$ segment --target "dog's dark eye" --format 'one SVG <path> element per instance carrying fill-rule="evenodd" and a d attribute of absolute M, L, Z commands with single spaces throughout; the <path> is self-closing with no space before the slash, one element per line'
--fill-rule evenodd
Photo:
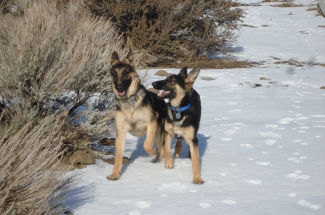
<path fill-rule="evenodd" d="M 130 72 L 126 70 L 123 71 L 123 76 L 126 76 L 130 74 Z"/>
<path fill-rule="evenodd" d="M 169 82 L 175 82 L 177 80 L 173 77 L 170 77 L 169 80 Z"/>
<path fill-rule="evenodd" d="M 118 77 L 117 76 L 117 73 L 114 71 L 111 73 L 114 78 Z"/>

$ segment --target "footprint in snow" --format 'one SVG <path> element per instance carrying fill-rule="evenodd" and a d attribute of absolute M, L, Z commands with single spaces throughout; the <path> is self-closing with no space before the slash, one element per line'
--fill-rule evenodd
<path fill-rule="evenodd" d="M 143 201 L 139 201 L 135 203 L 135 206 L 141 209 L 147 208 L 151 206 L 151 203 L 149 202 Z"/>
<path fill-rule="evenodd" d="M 259 132 L 260 135 L 266 138 L 275 139 L 282 139 L 282 136 L 276 133 L 271 131 L 266 131 L 268 132 Z"/>
<path fill-rule="evenodd" d="M 228 105 L 237 105 L 237 102 L 227 102 Z"/>
<path fill-rule="evenodd" d="M 207 203 L 199 203 L 199 206 L 202 208 L 207 209 L 211 207 L 211 204 Z"/>
<path fill-rule="evenodd" d="M 292 181 L 295 181 L 299 179 L 308 180 L 310 177 L 307 175 L 303 175 L 301 170 L 297 170 L 293 173 L 291 173 L 287 174 L 286 178 Z"/>
<path fill-rule="evenodd" d="M 228 200 L 226 199 L 221 202 L 225 204 L 232 205 L 237 204 L 237 202 L 233 200 Z"/>
<path fill-rule="evenodd" d="M 279 119 L 278 124 L 288 124 L 294 120 L 293 118 L 284 118 L 280 120 Z"/>
<path fill-rule="evenodd" d="M 298 195 L 295 193 L 288 193 L 288 196 L 291 197 L 296 197 Z"/>
<path fill-rule="evenodd" d="M 235 110 L 230 110 L 227 112 L 233 113 L 237 112 L 241 112 L 243 110 L 239 109 L 233 109 Z"/>
<path fill-rule="evenodd" d="M 266 166 L 270 165 L 270 162 L 256 162 L 257 165 L 262 166 Z"/>
<path fill-rule="evenodd" d="M 288 161 L 292 161 L 296 163 L 302 163 L 302 161 L 300 159 L 292 157 L 287 158 Z"/>
<path fill-rule="evenodd" d="M 224 132 L 224 134 L 229 135 L 231 135 L 237 132 L 237 130 L 228 130 Z"/>
<path fill-rule="evenodd" d="M 295 108 L 300 109 L 302 107 L 295 105 L 290 105 Z"/>
<path fill-rule="evenodd" d="M 247 180 L 246 182 L 250 184 L 257 185 L 261 184 L 263 182 L 260 180 Z"/>
<path fill-rule="evenodd" d="M 221 175 L 219 176 L 222 176 L 223 177 L 227 175 L 227 173 L 223 172 L 219 174 Z"/>
<path fill-rule="evenodd" d="M 139 211 L 135 210 L 131 211 L 130 210 L 129 215 L 139 215 L 143 214 Z"/>
<path fill-rule="evenodd" d="M 240 144 L 241 147 L 245 148 L 249 149 L 247 148 L 251 148 L 254 147 L 250 144 Z"/>
<path fill-rule="evenodd" d="M 303 140 L 298 139 L 293 141 L 295 143 L 303 142 L 301 141 Z"/>
<path fill-rule="evenodd" d="M 160 191 L 169 191 L 169 190 L 177 192 L 181 192 L 186 190 L 187 189 L 187 185 L 181 183 L 175 182 L 171 182 L 173 183 L 165 183 L 161 185 L 161 186 L 157 188 L 159 192 Z"/>
<path fill-rule="evenodd" d="M 269 139 L 265 141 L 265 144 L 271 146 L 275 144 L 276 142 L 277 141 L 273 139 Z"/>
<path fill-rule="evenodd" d="M 309 119 L 309 117 L 299 116 L 295 119 L 298 121 L 305 120 Z"/>
<path fill-rule="evenodd" d="M 276 129 L 280 126 L 274 124 L 270 124 L 265 126 L 267 128 Z"/>
<path fill-rule="evenodd" d="M 315 210 L 315 211 L 320 209 L 321 207 L 319 205 L 313 204 L 308 201 L 304 200 L 299 200 L 297 204 L 302 206 L 310 208 L 311 210 Z"/>

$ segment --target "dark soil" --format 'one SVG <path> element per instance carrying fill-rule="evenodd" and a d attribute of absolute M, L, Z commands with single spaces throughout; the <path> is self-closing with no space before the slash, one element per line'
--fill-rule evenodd
<path fill-rule="evenodd" d="M 224 69 L 241 68 L 245 68 L 254 67 L 260 64 L 261 63 L 256 62 L 242 61 L 238 61 L 235 59 L 226 59 L 228 58 L 220 59 L 219 60 L 213 59 L 201 58 L 201 59 L 189 62 L 179 62 L 181 61 L 175 62 L 166 62 L 159 64 L 155 65 L 155 67 L 162 68 L 184 68 L 182 67 L 186 66 L 189 68 L 213 69 Z"/>

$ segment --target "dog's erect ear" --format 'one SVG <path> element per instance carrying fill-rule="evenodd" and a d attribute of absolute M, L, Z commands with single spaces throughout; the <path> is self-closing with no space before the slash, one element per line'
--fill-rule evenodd
<path fill-rule="evenodd" d="M 180 75 L 184 78 L 183 79 L 187 78 L 187 66 L 184 67 L 180 70 L 179 75 Z"/>
<path fill-rule="evenodd" d="M 130 47 L 128 55 L 126 57 L 123 61 L 123 62 L 128 64 L 133 65 L 133 53 L 131 48 Z"/>
<path fill-rule="evenodd" d="M 119 57 L 116 51 L 114 51 L 111 56 L 111 63 L 110 61 L 111 65 L 113 65 L 120 61 L 119 58 Z"/>
<path fill-rule="evenodd" d="M 196 68 L 192 70 L 187 76 L 185 80 L 185 83 L 194 83 L 200 71 L 200 69 L 198 68 Z"/>

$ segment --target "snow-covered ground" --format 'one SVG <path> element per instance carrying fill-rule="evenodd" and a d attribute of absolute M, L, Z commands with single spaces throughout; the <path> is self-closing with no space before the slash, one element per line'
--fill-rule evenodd
<path fill-rule="evenodd" d="M 151 159 L 142 148 L 144 138 L 138 139 L 128 135 L 124 155 L 131 159 L 129 163 L 123 166 L 121 178 L 117 181 L 107 181 L 106 176 L 111 173 L 113 166 L 100 160 L 84 169 L 74 170 L 79 181 L 66 198 L 68 209 L 76 215 L 105 214 L 121 214 L 138 215 L 142 214 L 167 215 L 228 214 L 251 215 L 255 214 L 268 215 L 292 215 L 325 214 L 325 89 L 320 89 L 325 83 L 325 67 L 309 65 L 306 62 L 325 63 L 325 27 L 325 18 L 315 15 L 315 11 L 306 11 L 310 6 L 285 8 L 271 7 L 272 3 L 261 3 L 260 6 L 245 6 L 248 13 L 243 23 L 257 28 L 243 27 L 237 44 L 239 52 L 235 55 L 239 60 L 265 61 L 263 65 L 254 68 L 219 70 L 202 70 L 194 86 L 201 96 L 202 104 L 202 118 L 198 135 L 201 158 L 203 185 L 192 184 L 191 160 L 186 157 L 187 144 L 183 143 L 184 150 L 180 158 L 175 159 L 174 169 L 164 169 L 164 163 L 152 164 Z M 293 59 L 305 63 L 302 68 L 283 64 L 274 64 L 278 59 L 286 60 Z M 145 84 L 149 87 L 152 82 L 163 78 L 153 75 L 158 69 L 148 70 L 149 76 Z M 167 69 L 168 72 L 179 73 L 179 69 Z M 304 0 L 295 3 L 311 4 L 311 1 Z M 254 2 L 254 0 L 243 0 L 240 2 Z M 215 80 L 206 81 L 205 76 Z"/>

